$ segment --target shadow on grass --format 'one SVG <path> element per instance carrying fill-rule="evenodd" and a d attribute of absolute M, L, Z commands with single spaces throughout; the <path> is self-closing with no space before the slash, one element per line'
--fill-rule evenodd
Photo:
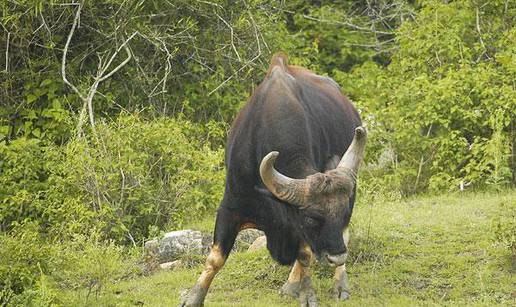
<path fill-rule="evenodd" d="M 512 253 L 514 254 L 507 254 L 507 255 L 504 262 L 507 266 L 509 270 L 509 273 L 514 274 L 516 274 L 516 254 Z"/>
<path fill-rule="evenodd" d="M 349 250 L 349 257 L 347 263 L 351 266 L 358 264 L 372 263 L 380 265 L 383 263 L 385 247 L 386 247 L 385 239 L 376 237 L 369 235 L 366 237 L 358 235 L 353 238 L 350 243 Z"/>

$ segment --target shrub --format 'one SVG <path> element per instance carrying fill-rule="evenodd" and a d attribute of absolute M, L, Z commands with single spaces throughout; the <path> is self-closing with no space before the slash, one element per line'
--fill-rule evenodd
<path fill-rule="evenodd" d="M 497 216 L 493 220 L 493 224 L 495 239 L 503 244 L 511 251 L 512 255 L 516 256 L 516 201 L 512 200 L 500 202 L 498 209 Z"/>
<path fill-rule="evenodd" d="M 0 143 L 0 199 L 1 203 L 0 212 L 0 229 L 6 230 L 13 222 L 22 221 L 28 217 L 33 217 L 36 221 L 43 215 L 44 205 L 41 201 L 41 192 L 47 188 L 46 182 L 48 177 L 48 173 L 45 164 L 45 148 L 38 139 L 32 139 L 20 138 L 7 145 L 4 142 Z"/>
<path fill-rule="evenodd" d="M 24 296 L 24 291 L 33 287 L 37 282 L 42 271 L 50 271 L 55 260 L 56 254 L 56 248 L 50 245 L 44 244 L 40 233 L 38 224 L 34 222 L 29 222 L 22 224 L 16 224 L 12 230 L 11 234 L 0 234 L 0 305 L 9 305 L 14 301 L 18 301 L 22 302 L 27 296 L 26 292 Z"/>
<path fill-rule="evenodd" d="M 91 292 L 98 294 L 106 284 L 112 283 L 124 278 L 138 273 L 139 267 L 136 262 L 136 256 L 131 249 L 115 245 L 114 241 L 108 241 L 102 240 L 100 232 L 95 232 L 87 237 L 83 235 L 77 235 L 71 240 L 61 244 L 61 250 L 59 262 L 60 266 L 57 274 L 53 274 L 53 278 L 62 289 L 69 289 L 74 290 L 80 288 L 87 288 Z"/>
<path fill-rule="evenodd" d="M 134 250 L 115 245 L 113 241 L 106 241 L 101 239 L 101 234 L 93 230 L 90 236 L 77 235 L 67 241 L 47 240 L 42 236 L 40 227 L 34 222 L 28 222 L 16 225 L 9 234 L 0 234 L 0 305 L 18 306 L 47 306 L 57 303 L 58 292 L 83 287 L 87 288 L 93 293 L 98 294 L 107 283 L 111 283 L 138 272 Z"/>
<path fill-rule="evenodd" d="M 501 1 L 487 2 L 479 12 L 478 4 L 471 1 L 444 3 L 440 1 L 424 1 L 415 21 L 404 22 L 397 30 L 396 37 L 399 47 L 386 68 L 370 61 L 356 67 L 349 73 L 335 71 L 335 78 L 356 102 L 370 131 L 367 154 L 370 161 L 375 161 L 386 148 L 392 149 L 395 156 L 389 170 L 397 176 L 402 191 L 407 194 L 428 190 L 439 192 L 451 190 L 458 190 L 459 186 L 504 186 L 511 182 L 511 155 L 514 160 L 513 144 L 515 103 L 513 85 L 513 65 L 509 64 L 509 54 L 514 54 L 514 44 L 508 44 L 516 35 L 512 22 L 504 18 L 505 7 Z M 483 35 L 478 34 L 481 26 Z"/>
<path fill-rule="evenodd" d="M 8 145 L 0 142 L 0 193 L 2 205 L 0 209 L 0 227 L 5 230 L 11 229 L 16 221 L 24 220 L 37 221 L 44 232 L 55 237 L 69 236 L 73 234 L 88 234 L 92 228 L 99 229 L 105 238 L 110 238 L 120 242 L 141 242 L 152 228 L 178 228 L 186 221 L 198 218 L 209 212 L 214 212 L 223 191 L 223 155 L 221 149 L 213 149 L 209 141 L 194 141 L 196 131 L 212 139 L 209 128 L 200 128 L 184 120 L 162 119 L 151 122 L 144 121 L 135 116 L 126 115 L 111 124 L 97 124 L 97 135 L 89 139 L 73 139 L 65 146 L 46 145 L 38 140 L 20 138 Z M 220 126 L 213 126 L 214 133 L 220 134 Z"/>
<path fill-rule="evenodd" d="M 126 241 L 140 241 L 148 235 L 150 226 L 166 227 L 174 229 L 179 227 L 186 221 L 199 218 L 209 211 L 214 211 L 221 198 L 223 183 L 222 150 L 212 150 L 208 142 L 202 143 L 186 136 L 184 131 L 192 126 L 189 122 L 163 118 L 152 122 L 145 122 L 134 116 L 122 116 L 115 123 L 98 125 L 98 136 L 89 144 L 84 140 L 76 140 L 69 144 L 67 156 L 76 164 L 71 171 L 75 179 L 73 184 L 89 208 L 98 214 L 96 222 L 110 238 Z"/>

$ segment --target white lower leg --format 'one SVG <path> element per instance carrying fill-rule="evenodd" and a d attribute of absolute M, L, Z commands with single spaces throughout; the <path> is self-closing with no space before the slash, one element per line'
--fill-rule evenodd
<path fill-rule="evenodd" d="M 345 300 L 349 298 L 349 284 L 345 263 L 344 265 L 339 266 L 335 269 L 334 280 L 334 292 L 335 296 L 339 299 Z M 343 233 L 343 238 L 345 245 L 348 250 L 349 247 L 349 242 L 350 236 L 349 231 L 347 228 Z"/>

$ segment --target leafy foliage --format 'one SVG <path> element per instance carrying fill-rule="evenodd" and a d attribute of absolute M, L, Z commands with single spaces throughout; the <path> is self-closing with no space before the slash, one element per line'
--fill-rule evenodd
<path fill-rule="evenodd" d="M 74 139 L 63 148 L 42 144 L 36 139 L 21 138 L 13 141 L 10 145 L 0 144 L 0 154 L 2 169 L 0 175 L 2 202 L 0 213 L 2 229 L 9 230 L 18 221 L 29 220 L 38 221 L 48 232 L 59 236 L 78 233 L 88 234 L 88 229 L 99 228 L 106 238 L 111 238 L 118 241 L 139 242 L 148 235 L 151 227 L 179 228 L 185 221 L 197 218 L 208 212 L 213 212 L 220 198 L 223 187 L 222 149 L 211 150 L 209 143 L 195 143 L 186 137 L 197 129 L 195 125 L 185 121 L 163 119 L 151 122 L 145 122 L 135 116 L 122 116 L 115 123 L 99 125 L 96 138 L 90 142 L 86 139 Z"/>
<path fill-rule="evenodd" d="M 51 246 L 42 244 L 42 238 L 36 223 L 26 223 L 22 225 L 18 225 L 13 229 L 12 236 L 5 234 L 1 234 L 0 263 L 0 303 L 5 304 L 10 301 L 11 297 L 24 291 L 25 288 L 29 288 L 33 286 L 42 270 L 48 271 L 55 256 L 54 251 Z"/>
<path fill-rule="evenodd" d="M 494 236 L 497 241 L 503 244 L 511 251 L 513 256 L 516 256 L 516 201 L 512 200 L 513 201 L 509 200 L 505 202 L 501 202 L 498 206 L 498 212 L 497 216 L 493 220 Z"/>
<path fill-rule="evenodd" d="M 66 70 L 70 80 L 84 93 L 101 64 L 107 62 L 127 39 L 133 59 L 118 72 L 101 84 L 93 100 L 93 117 L 110 118 L 126 110 L 145 110 L 141 115 L 152 118 L 171 115 L 205 123 L 230 122 L 262 75 L 271 53 L 281 48 L 290 54 L 293 63 L 305 66 L 336 79 L 359 107 L 371 132 L 368 154 L 370 163 L 375 164 L 384 151 L 392 151 L 395 155 L 394 163 L 378 171 L 379 176 L 390 176 L 389 183 L 406 194 L 427 190 L 453 190 L 460 186 L 503 185 L 514 182 L 515 156 L 513 150 L 515 107 L 514 83 L 514 8 L 505 1 L 424 1 L 416 4 L 403 1 L 378 1 L 365 3 L 357 1 L 293 1 L 284 4 L 261 1 L 237 2 L 231 5 L 224 1 L 197 1 L 182 0 L 173 2 L 149 1 L 137 5 L 123 1 L 87 1 L 81 11 L 80 26 L 72 37 Z M 60 80 L 61 54 L 77 7 L 37 1 L 23 1 L 3 6 L 2 26 L 8 35 L 0 37 L 0 46 L 10 46 L 1 89 L 9 104 L 0 107 L 0 134 L 7 142 L 20 137 L 35 138 L 60 144 L 66 143 L 73 133 L 74 119 L 84 106 Z M 214 143 L 222 144 L 225 135 L 221 132 Z M 112 67 L 123 60 L 115 55 Z"/>
<path fill-rule="evenodd" d="M 110 62 L 110 69 L 124 63 L 123 45 L 127 44 L 131 56 L 129 61 L 97 87 L 90 108 L 62 79 L 62 56 L 78 7 L 66 1 L 21 0 L 0 2 L 0 242 L 0 304 L 53 305 L 60 287 L 85 287 L 94 292 L 129 272 L 123 268 L 125 247 L 142 243 L 146 238 L 214 213 L 223 191 L 223 143 L 231 121 L 265 73 L 271 53 L 282 50 L 289 54 L 291 62 L 335 79 L 359 109 L 369 131 L 367 154 L 359 188 L 363 203 L 397 199 L 406 194 L 490 187 L 499 189 L 516 183 L 516 96 L 515 92 L 516 68 L 516 6 L 505 0 L 419 1 L 328 1 L 233 1 L 221 0 L 133 1 L 113 0 L 83 1 L 77 28 L 71 37 L 65 69 L 68 78 L 82 94 L 90 92 L 101 67 Z M 497 239 L 513 249 L 511 214 L 503 215 L 493 221 Z M 80 114 L 88 112 L 96 126 L 79 131 Z M 511 203 L 501 209 L 511 211 Z"/>
<path fill-rule="evenodd" d="M 98 232 L 92 231 L 88 237 L 79 235 L 65 241 L 54 240 L 48 243 L 42 236 L 38 225 L 34 222 L 26 222 L 15 226 L 9 235 L 2 234 L 0 238 L 1 245 L 0 250 L 0 304 L 12 306 L 25 306 L 29 305 L 46 306 L 59 303 L 59 290 L 68 289 L 87 288 L 93 299 L 105 285 L 135 274 L 139 274 L 136 258 L 123 247 L 115 245 L 113 241 L 109 242 L 101 239 Z"/>
<path fill-rule="evenodd" d="M 396 156 L 394 170 L 403 177 L 400 186 L 407 194 L 427 188 L 437 191 L 458 189 L 459 185 L 503 184 L 511 181 L 510 159 L 516 104 L 514 88 L 514 63 L 508 65 L 506 58 L 515 46 L 506 43 L 515 36 L 510 17 L 514 15 L 514 11 L 505 7 L 503 1 L 480 4 L 464 1 L 447 4 L 431 1 L 425 3 L 415 21 L 402 24 L 398 29 L 397 38 L 399 49 L 392 58 L 392 62 L 384 69 L 371 61 L 358 66 L 350 73 L 336 72 L 336 78 L 351 94 L 363 112 L 366 122 L 371 125 L 372 145 L 369 150 L 375 160 L 386 147 L 392 148 Z"/>
<path fill-rule="evenodd" d="M 162 115 L 186 115 L 191 119 L 204 120 L 211 118 L 219 120 L 230 120 L 245 99 L 257 77 L 253 72 L 267 65 L 271 51 L 276 49 L 273 37 L 275 29 L 270 27 L 279 16 L 267 1 L 236 2 L 229 6 L 226 0 L 208 1 L 149 1 L 135 3 L 119 0 L 86 1 L 81 11 L 80 24 L 71 41 L 66 66 L 67 78 L 83 92 L 87 91 L 101 64 L 107 63 L 128 38 L 132 60 L 111 78 L 102 83 L 93 101 L 94 112 L 98 116 L 112 115 L 124 110 L 144 109 Z M 61 76 L 61 56 L 78 6 L 64 1 L 38 1 L 34 0 L 3 3 L 1 25 L 7 35 L 0 36 L 0 48 L 6 47 L 8 56 L 2 74 L 2 94 L 8 98 L 10 107 L 0 110 L 13 119 L 24 115 L 19 113 L 21 108 L 34 109 L 28 105 L 34 102 L 44 93 L 30 90 Z M 73 95 L 66 95 L 59 100 L 61 105 L 68 105 L 67 110 L 78 115 L 83 105 Z M 15 130 L 10 137 L 18 137 L 19 123 L 7 121 Z M 121 63 L 123 55 L 113 57 L 112 68 Z M 59 83 L 59 89 L 66 94 L 69 90 Z"/>

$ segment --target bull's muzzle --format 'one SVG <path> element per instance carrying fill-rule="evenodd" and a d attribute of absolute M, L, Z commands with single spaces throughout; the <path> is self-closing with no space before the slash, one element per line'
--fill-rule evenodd
<path fill-rule="evenodd" d="M 329 264 L 332 265 L 336 266 L 340 266 L 344 264 L 347 258 L 347 252 L 344 253 L 335 255 L 331 255 L 327 253 L 324 253 L 324 257 Z"/>

